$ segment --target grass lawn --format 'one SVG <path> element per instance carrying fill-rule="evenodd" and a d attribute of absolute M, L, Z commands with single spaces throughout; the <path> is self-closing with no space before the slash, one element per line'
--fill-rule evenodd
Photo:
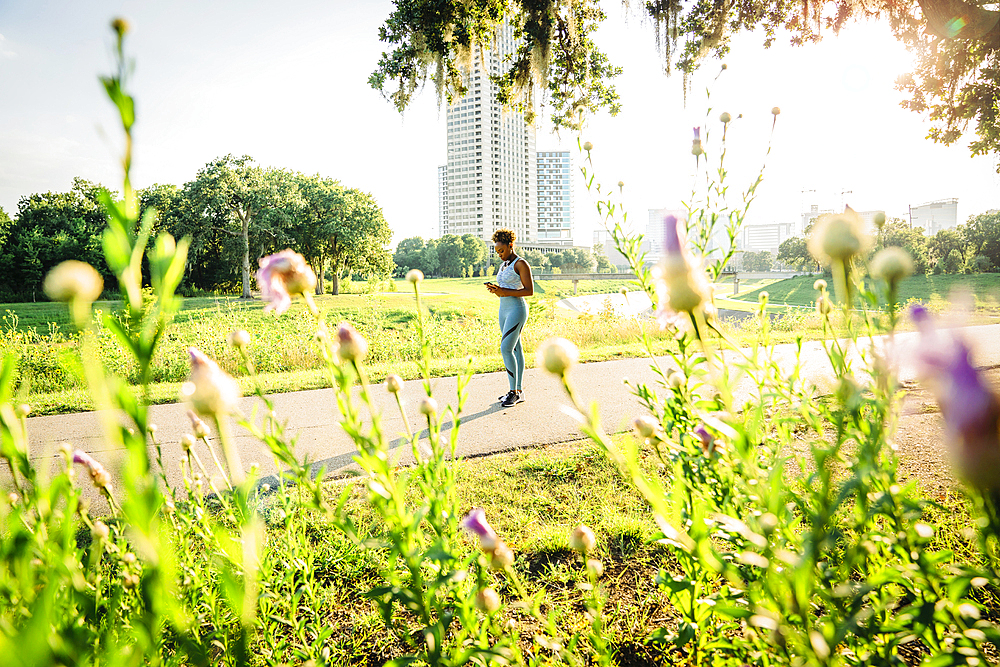
<path fill-rule="evenodd" d="M 902 304 L 913 299 L 936 306 L 944 307 L 953 293 L 965 291 L 971 294 L 977 312 L 984 315 L 1000 316 L 1000 273 L 956 275 L 927 275 L 913 276 L 900 282 L 899 299 Z M 743 292 L 735 299 L 756 304 L 761 289 L 767 289 L 770 303 L 810 308 L 814 306 L 817 294 L 813 287 L 815 281 L 820 275 L 789 278 L 762 287 Z"/>

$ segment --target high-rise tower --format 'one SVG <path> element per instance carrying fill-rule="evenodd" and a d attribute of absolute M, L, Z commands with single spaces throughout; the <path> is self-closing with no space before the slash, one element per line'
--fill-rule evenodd
<path fill-rule="evenodd" d="M 537 151 L 537 208 L 538 212 L 537 239 L 539 244 L 554 246 L 572 246 L 574 235 L 573 227 L 574 217 L 573 178 L 571 163 L 571 151 Z"/>
<path fill-rule="evenodd" d="M 498 31 L 494 48 L 484 54 L 482 63 L 477 55 L 471 72 L 466 75 L 467 94 L 447 107 L 447 164 L 443 179 L 447 189 L 446 223 L 440 226 L 455 235 L 474 234 L 489 243 L 494 231 L 503 227 L 513 229 L 520 243 L 535 242 L 537 225 L 535 136 L 533 126 L 527 123 L 522 114 L 504 110 L 498 99 L 498 88 L 490 80 L 490 74 L 499 74 L 505 56 L 514 52 L 516 45 L 510 29 L 505 26 Z"/>

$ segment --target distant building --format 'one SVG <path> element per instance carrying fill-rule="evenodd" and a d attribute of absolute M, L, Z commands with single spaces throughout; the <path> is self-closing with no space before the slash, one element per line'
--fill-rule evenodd
<path fill-rule="evenodd" d="M 909 210 L 910 224 L 911 228 L 923 228 L 928 236 L 934 236 L 937 232 L 947 229 L 952 229 L 958 225 L 958 198 L 947 199 L 929 202 L 918 206 L 911 206 Z"/>
<path fill-rule="evenodd" d="M 438 168 L 438 190 L 439 212 L 439 225 L 438 232 L 439 238 L 450 233 L 448 219 L 448 198 L 447 175 L 447 165 L 440 165 Z"/>
<path fill-rule="evenodd" d="M 754 252 L 769 251 L 775 256 L 781 243 L 794 236 L 795 223 L 782 223 L 752 224 L 742 226 L 738 239 L 738 246 L 741 250 Z"/>
<path fill-rule="evenodd" d="M 682 209 L 671 209 L 661 208 L 661 209 L 648 209 L 648 221 L 644 236 L 645 240 L 648 241 L 650 254 L 656 256 L 649 258 L 656 260 L 661 256 L 664 248 L 664 220 L 669 214 L 679 218 L 687 219 L 687 212 Z"/>
<path fill-rule="evenodd" d="M 466 95 L 447 107 L 447 164 L 446 171 L 447 225 L 448 233 L 457 235 L 474 234 L 488 243 L 497 228 L 508 228 L 514 231 L 521 245 L 535 242 L 538 222 L 535 196 L 536 180 L 535 131 L 522 114 L 504 110 L 498 99 L 500 89 L 490 79 L 490 74 L 501 74 L 505 57 L 514 53 L 517 47 L 511 28 L 504 26 L 497 32 L 494 49 L 483 52 L 483 63 L 475 57 L 472 71 L 465 75 Z"/>
<path fill-rule="evenodd" d="M 574 238 L 574 192 L 570 151 L 538 151 L 536 160 L 537 168 L 537 179 L 536 183 L 538 220 L 536 237 L 539 244 L 546 245 L 572 246 Z"/>
<path fill-rule="evenodd" d="M 806 237 L 806 230 L 821 216 L 834 213 L 833 209 L 820 209 L 817 204 L 811 204 L 809 210 L 801 213 L 801 219 L 800 226 L 794 231 L 793 236 Z"/>

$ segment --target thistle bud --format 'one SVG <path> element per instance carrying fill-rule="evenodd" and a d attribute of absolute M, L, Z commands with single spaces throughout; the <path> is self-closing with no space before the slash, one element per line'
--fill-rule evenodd
<path fill-rule="evenodd" d="M 636 418 L 633 423 L 635 429 L 640 436 L 644 438 L 650 438 L 655 434 L 658 425 L 652 417 L 644 415 Z"/>
<path fill-rule="evenodd" d="M 209 437 L 210 433 L 210 430 L 207 424 L 196 415 L 193 410 L 188 410 L 188 416 L 192 424 L 192 427 L 195 438 L 202 439 Z"/>
<path fill-rule="evenodd" d="M 758 302 L 762 305 L 766 305 L 769 300 L 769 293 L 766 291 L 761 291 L 758 295 Z"/>
<path fill-rule="evenodd" d="M 870 240 L 865 233 L 862 219 L 848 206 L 842 214 L 828 215 L 821 217 L 813 230 L 808 246 L 810 253 L 819 261 L 827 265 L 836 262 L 843 262 L 867 250 Z"/>
<path fill-rule="evenodd" d="M 595 559 L 587 559 L 586 566 L 588 573 L 588 575 L 594 579 L 598 579 L 602 577 L 604 572 L 604 567 L 602 561 Z"/>
<path fill-rule="evenodd" d="M 776 106 L 772 108 L 771 113 L 775 116 L 780 115 L 781 111 L 780 107 Z"/>
<path fill-rule="evenodd" d="M 723 112 L 720 116 L 719 120 L 724 124 L 726 124 L 730 123 L 732 118 L 730 113 L 726 112 Z"/>
<path fill-rule="evenodd" d="M 492 553 L 490 564 L 491 569 L 498 571 L 502 570 L 513 565 L 514 559 L 514 553 L 502 540 L 498 540 L 498 544 Z"/>
<path fill-rule="evenodd" d="M 310 293 L 314 290 L 317 280 L 314 272 L 302 255 L 291 250 L 287 249 L 278 253 L 259 259 L 259 269 L 257 273 L 257 281 L 261 291 L 261 297 L 266 302 L 265 311 L 274 310 L 276 314 L 281 314 L 289 309 L 292 295 Z"/>
<path fill-rule="evenodd" d="M 571 342 L 564 338 L 550 338 L 542 343 L 539 347 L 536 354 L 536 364 L 544 368 L 549 372 L 555 375 L 562 376 L 577 362 L 579 355 L 577 347 Z"/>
<path fill-rule="evenodd" d="M 342 322 L 339 326 L 337 331 L 338 343 L 338 353 L 341 358 L 347 361 L 359 362 L 364 358 L 367 353 L 368 345 L 366 339 L 360 334 L 348 322 Z"/>
<path fill-rule="evenodd" d="M 130 552 L 126 552 L 122 557 L 122 559 L 125 563 L 130 565 L 135 563 L 137 559 L 134 553 Z"/>
<path fill-rule="evenodd" d="M 92 534 L 93 538 L 101 541 L 109 539 L 110 534 L 110 529 L 106 524 L 99 520 L 98 520 L 93 523 Z"/>
<path fill-rule="evenodd" d="M 194 436 L 190 434 L 184 434 L 181 438 L 180 442 L 183 452 L 188 453 L 194 446 L 196 441 Z"/>
<path fill-rule="evenodd" d="M 684 383 L 684 376 L 680 372 L 676 371 L 670 371 L 667 376 L 668 382 L 671 387 L 675 389 L 680 388 Z"/>
<path fill-rule="evenodd" d="M 181 398 L 190 403 L 196 413 L 203 415 L 223 416 L 235 412 L 241 395 L 241 390 L 237 381 L 219 367 L 217 363 L 195 348 L 191 346 L 188 350 L 190 356 L 191 370 L 188 381 L 181 386 Z"/>
<path fill-rule="evenodd" d="M 15 414 L 17 418 L 22 419 L 27 417 L 30 413 L 31 409 L 29 405 L 23 403 L 18 405 L 15 409 Z"/>
<path fill-rule="evenodd" d="M 490 587 L 486 587 L 477 594 L 475 603 L 477 608 L 486 613 L 492 613 L 498 610 L 501 604 L 500 599 L 496 591 Z"/>
<path fill-rule="evenodd" d="M 232 347 L 242 350 L 248 346 L 250 342 L 250 334 L 245 330 L 240 329 L 232 332 L 229 337 L 229 342 Z"/>
<path fill-rule="evenodd" d="M 819 296 L 816 301 L 816 312 L 820 315 L 828 315 L 832 310 L 832 304 L 828 296 L 824 293 Z"/>
<path fill-rule="evenodd" d="M 418 406 L 419 412 L 424 415 L 429 416 L 436 414 L 438 409 L 437 403 L 435 399 L 431 397 L 423 397 Z"/>
<path fill-rule="evenodd" d="M 485 511 L 481 508 L 475 508 L 462 520 L 461 527 L 473 533 L 479 538 L 481 547 L 486 552 L 492 553 L 498 546 L 501 542 L 497 534 L 487 521 L 485 515 Z"/>
<path fill-rule="evenodd" d="M 10 506 L 16 506 L 20 499 L 17 493 L 13 492 L 9 492 L 7 495 L 7 501 Z"/>
<path fill-rule="evenodd" d="M 98 299 L 103 291 L 103 279 L 100 275 L 91 265 L 75 260 L 68 260 L 59 264 L 48 273 L 43 284 L 43 290 L 52 300 L 65 302 L 78 301 L 89 304 Z"/>
<path fill-rule="evenodd" d="M 625 185 L 624 181 L 619 180 L 618 185 L 619 189 L 623 189 L 624 185 Z"/>
<path fill-rule="evenodd" d="M 876 227 L 880 229 L 883 227 L 886 221 L 886 215 L 883 211 L 879 211 L 875 213 L 873 218 L 873 222 Z"/>
<path fill-rule="evenodd" d="M 581 525 L 574 529 L 570 536 L 569 545 L 571 548 L 584 554 L 593 550 L 596 545 L 596 537 L 593 531 L 585 525 Z"/>
<path fill-rule="evenodd" d="M 130 26 L 126 19 L 119 17 L 112 20 L 111 26 L 117 35 L 121 36 L 128 32 L 130 28 Z"/>
<path fill-rule="evenodd" d="M 907 251 L 894 245 L 878 251 L 872 261 L 871 270 L 873 277 L 879 278 L 891 285 L 895 285 L 900 280 L 913 274 L 915 267 L 912 259 Z"/>
<path fill-rule="evenodd" d="M 415 284 L 421 282 L 424 278 L 423 272 L 418 269 L 412 269 L 406 273 L 405 279 L 410 283 Z"/>
<path fill-rule="evenodd" d="M 593 145 L 591 141 L 588 141 L 584 142 L 582 147 L 585 151 L 589 152 L 593 149 Z"/>
<path fill-rule="evenodd" d="M 389 374 L 386 378 L 386 387 L 389 392 L 395 394 L 401 391 L 403 387 L 403 380 L 398 374 Z"/>
<path fill-rule="evenodd" d="M 702 146 L 700 135 L 700 127 L 694 127 L 693 130 L 693 136 L 691 153 L 696 156 L 700 156 L 704 152 Z"/>
<path fill-rule="evenodd" d="M 822 292 L 826 290 L 828 286 L 826 281 L 823 279 L 817 279 L 813 286 L 815 290 Z"/>

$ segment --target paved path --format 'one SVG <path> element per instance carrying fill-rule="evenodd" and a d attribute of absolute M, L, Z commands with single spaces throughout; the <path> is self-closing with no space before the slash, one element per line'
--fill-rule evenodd
<path fill-rule="evenodd" d="M 528 369 L 525 375 L 526 401 L 510 409 L 500 408 L 496 398 L 507 391 L 506 373 L 476 374 L 470 382 L 459 434 L 459 454 L 471 456 L 563 442 L 581 437 L 577 422 L 560 409 L 569 403 L 557 381 L 539 369 Z M 351 467 L 355 448 L 340 426 L 333 390 L 315 390 L 274 395 L 276 412 L 287 422 L 287 433 L 297 436 L 296 453 L 326 468 L 328 475 Z M 579 365 L 571 370 L 573 382 L 584 402 L 597 401 L 604 427 L 609 432 L 625 431 L 642 408 L 621 380 L 626 377 L 634 382 L 655 383 L 657 378 L 646 359 L 624 359 Z M 111 450 L 102 442 L 95 412 L 28 418 L 32 457 L 43 469 L 55 459 L 57 445 L 64 441 L 93 455 L 116 471 L 122 452 Z M 157 424 L 168 478 L 173 483 L 179 482 L 180 437 L 191 430 L 185 406 L 178 404 L 151 406 L 152 423 Z M 962 328 L 961 335 L 975 346 L 974 361 L 980 367 L 1000 366 L 1000 324 Z M 395 454 L 402 463 L 410 459 L 403 436 L 404 428 L 399 412 L 382 384 L 372 388 Z M 264 476 L 278 472 L 266 448 L 237 426 L 237 442 L 244 465 L 258 464 Z M 818 341 L 803 345 L 804 368 L 809 379 L 822 386 L 822 379 L 829 376 L 829 365 Z M 411 425 L 426 423 L 416 409 L 423 392 L 421 381 L 407 381 L 402 393 Z M 913 379 L 912 367 L 907 363 L 916 340 L 915 334 L 899 334 L 896 341 L 903 379 Z M 432 380 L 434 394 L 441 406 L 455 402 L 456 382 L 453 376 Z M 794 345 L 776 346 L 776 356 L 787 366 L 793 361 Z M 737 387 L 737 405 L 749 397 L 748 382 Z M 257 398 L 246 398 L 241 405 L 244 414 L 250 414 Z M 202 458 L 208 466 L 210 458 L 203 453 Z"/>

